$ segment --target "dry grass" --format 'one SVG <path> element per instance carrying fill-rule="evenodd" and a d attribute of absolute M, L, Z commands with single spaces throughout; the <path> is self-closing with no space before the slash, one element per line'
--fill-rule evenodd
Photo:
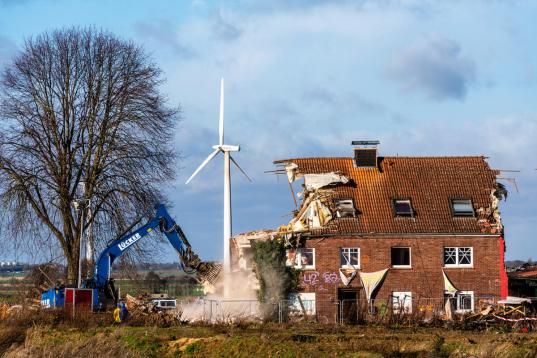
<path fill-rule="evenodd" d="M 490 328 L 484 331 L 453 329 L 434 327 L 421 327 L 403 322 L 349 326 L 341 325 L 324 325 L 308 322 L 291 324 L 253 323 L 238 321 L 233 324 L 160 324 L 163 322 L 138 322 L 136 328 L 128 323 L 119 325 L 112 323 L 111 314 L 88 314 L 73 318 L 67 316 L 61 311 L 51 310 L 18 315 L 0 322 L 0 356 L 13 357 L 162 357 L 182 356 L 203 357 L 223 356 L 252 357 L 308 357 L 337 356 L 370 357 L 537 357 L 537 332 L 523 333 L 506 332 L 504 327 Z"/>

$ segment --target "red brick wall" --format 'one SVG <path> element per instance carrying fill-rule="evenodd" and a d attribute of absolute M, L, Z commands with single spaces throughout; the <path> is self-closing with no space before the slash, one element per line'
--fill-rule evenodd
<path fill-rule="evenodd" d="M 443 269 L 456 288 L 465 291 L 474 291 L 475 297 L 488 295 L 501 296 L 501 259 L 498 247 L 500 237 L 442 237 L 388 238 L 384 237 L 352 238 L 325 237 L 324 238 L 306 240 L 306 247 L 315 247 L 315 269 L 302 271 L 300 283 L 305 292 L 316 292 L 316 301 L 338 300 L 338 288 L 345 288 L 339 277 L 340 258 L 339 249 L 343 247 L 360 247 L 360 271 L 369 272 L 390 268 L 382 284 L 374 297 L 388 299 L 393 291 L 411 291 L 413 299 L 422 297 L 433 298 L 442 298 L 444 293 Z M 443 250 L 444 246 L 473 247 L 473 268 L 443 268 Z M 411 246 L 411 269 L 399 269 L 391 268 L 391 249 L 395 246 Z M 348 287 L 361 287 L 360 280 L 357 275 Z M 360 299 L 366 299 L 364 291 L 360 289 Z M 334 272 L 338 277 L 334 281 Z"/>

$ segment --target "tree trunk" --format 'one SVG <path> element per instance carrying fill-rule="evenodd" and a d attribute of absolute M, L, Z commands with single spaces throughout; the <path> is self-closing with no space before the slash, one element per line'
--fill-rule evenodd
<path fill-rule="evenodd" d="M 73 287 L 77 287 L 78 273 L 78 260 L 79 252 L 77 249 L 73 248 L 67 255 L 67 276 L 66 285 L 69 286 Z"/>

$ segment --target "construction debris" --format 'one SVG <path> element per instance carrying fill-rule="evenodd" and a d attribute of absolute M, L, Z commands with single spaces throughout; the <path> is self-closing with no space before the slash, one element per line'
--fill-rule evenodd
<path fill-rule="evenodd" d="M 131 323 L 135 323 L 139 322 L 145 324 L 172 325 L 181 322 L 182 309 L 179 306 L 174 309 L 164 310 L 160 310 L 152 303 L 144 300 L 143 296 L 136 298 L 127 294 L 125 298 L 127 309 L 129 313 Z"/>
<path fill-rule="evenodd" d="M 291 231 L 302 231 L 310 229 L 319 228 L 327 224 L 332 218 L 331 211 L 317 195 L 311 195 L 306 199 L 305 199 L 301 209 L 296 217 L 291 220 L 287 226 Z"/>
<path fill-rule="evenodd" d="M 511 324 L 515 327 L 521 328 L 521 325 L 527 328 L 531 326 L 532 322 L 537 322 L 537 317 L 534 316 L 531 308 L 531 299 L 508 296 L 506 299 L 500 300 L 495 303 L 492 302 L 481 307 L 480 312 L 466 317 L 465 322 L 476 327 L 482 325 L 489 325 L 497 323 L 507 323 Z"/>
<path fill-rule="evenodd" d="M 304 174 L 304 185 L 306 190 L 313 191 L 325 187 L 340 184 L 346 184 L 350 181 L 348 178 L 342 175 L 338 174 L 334 172 L 319 174 Z"/>

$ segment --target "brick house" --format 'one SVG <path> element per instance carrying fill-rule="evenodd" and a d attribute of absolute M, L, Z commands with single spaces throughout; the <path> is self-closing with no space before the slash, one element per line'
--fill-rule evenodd
<path fill-rule="evenodd" d="M 288 263 L 302 270 L 300 283 L 302 300 L 311 302 L 311 310 L 329 317 L 335 314 L 327 302 L 346 300 L 381 299 L 388 301 L 396 299 L 410 309 L 421 298 L 443 298 L 450 285 L 456 289 L 456 310 L 473 310 L 479 297 L 507 297 L 507 277 L 504 265 L 505 246 L 497 202 L 506 194 L 505 188 L 495 180 L 499 172 L 490 168 L 485 157 L 379 157 L 375 142 L 354 142 L 354 157 L 294 158 L 275 161 L 279 173 L 286 174 L 290 183 L 303 179 L 301 202 L 290 223 L 273 232 L 266 231 L 235 236 L 234 243 L 236 262 L 248 257 L 248 240 L 285 235 L 289 242 Z"/>

